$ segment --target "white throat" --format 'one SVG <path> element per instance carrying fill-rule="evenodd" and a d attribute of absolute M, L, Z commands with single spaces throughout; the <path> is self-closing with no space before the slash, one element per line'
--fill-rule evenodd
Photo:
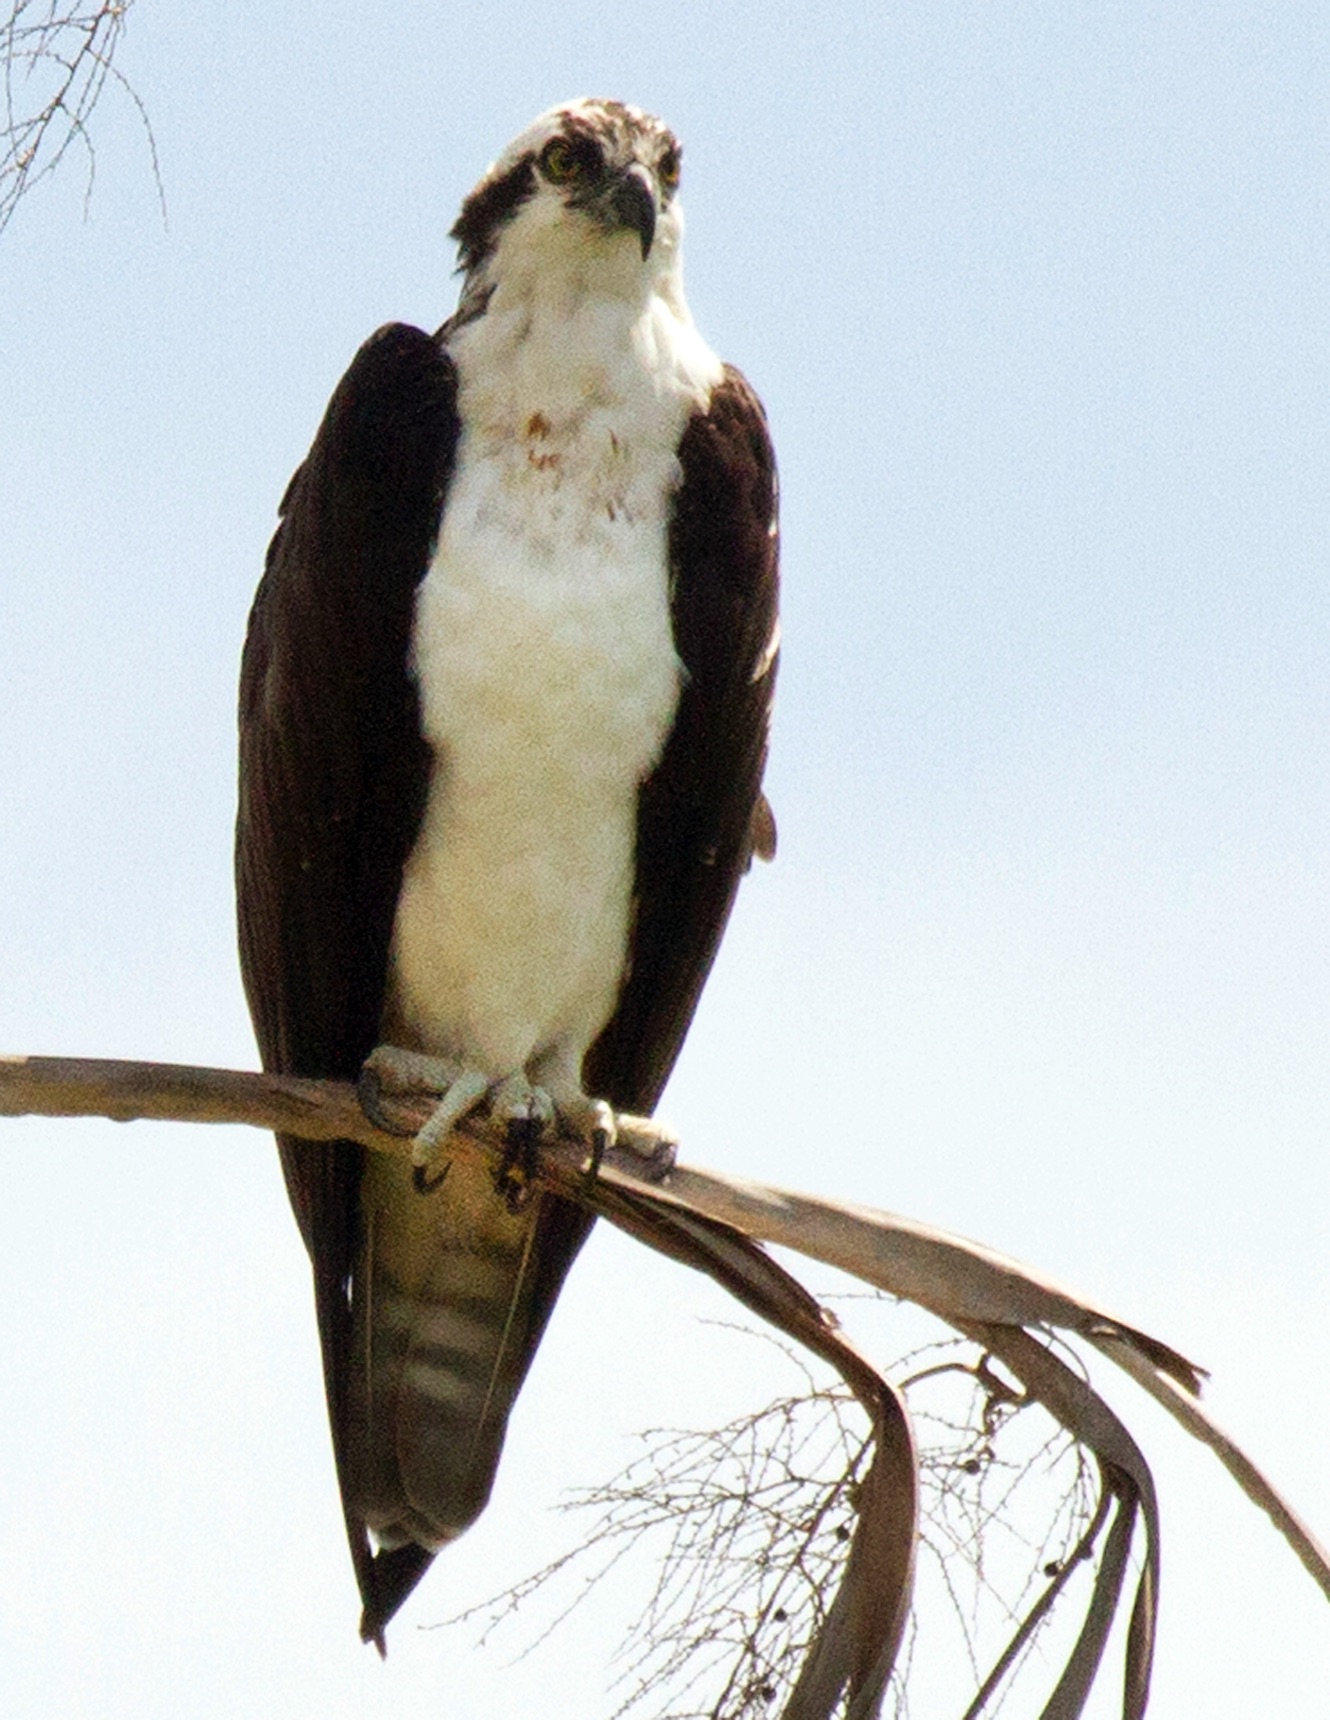
<path fill-rule="evenodd" d="M 651 253 L 643 260 L 636 233 L 604 234 L 547 193 L 530 198 L 509 221 L 467 290 L 487 293 L 485 314 L 455 330 L 447 342 L 459 370 L 461 415 L 466 426 L 500 431 L 534 409 L 569 429 L 588 411 L 627 407 L 648 431 L 704 405 L 722 369 L 694 325 L 683 291 L 681 252 L 683 221 L 677 199 L 661 212 Z"/>

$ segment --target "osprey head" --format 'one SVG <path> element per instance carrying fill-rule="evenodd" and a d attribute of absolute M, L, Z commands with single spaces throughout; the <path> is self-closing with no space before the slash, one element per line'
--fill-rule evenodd
<path fill-rule="evenodd" d="M 488 261 L 519 223 L 524 235 L 579 247 L 622 247 L 631 239 L 646 266 L 655 249 L 666 251 L 672 263 L 683 223 L 675 197 L 680 175 L 680 148 L 672 133 L 659 120 L 633 107 L 611 100 L 579 99 L 547 111 L 513 142 L 466 199 L 451 235 L 459 243 L 461 267 L 469 274 Z"/>

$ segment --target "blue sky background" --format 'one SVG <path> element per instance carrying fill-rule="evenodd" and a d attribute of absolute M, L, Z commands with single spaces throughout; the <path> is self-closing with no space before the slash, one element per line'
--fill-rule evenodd
<path fill-rule="evenodd" d="M 664 1109 L 700 1163 L 903 1211 L 1020 1255 L 1212 1367 L 1211 1406 L 1330 1539 L 1328 925 L 1327 85 L 1330 15 L 1321 4 L 702 5 L 477 4 L 169 9 L 139 0 L 120 61 L 152 114 L 170 217 L 164 229 L 138 120 L 112 91 L 98 115 L 92 203 L 73 158 L 0 235 L 0 952 L 0 1050 L 254 1063 L 233 949 L 234 684 L 246 612 L 282 490 L 359 340 L 392 317 L 437 325 L 454 303 L 449 227 L 465 190 L 534 113 L 573 93 L 614 94 L 662 113 L 684 139 L 689 297 L 707 339 L 749 374 L 769 407 L 783 475 L 786 645 L 770 784 L 782 831 L 779 863 L 752 876 Z M 533 1564 L 561 1534 L 548 1503 L 622 1461 L 638 1428 L 708 1419 L 769 1389 L 768 1362 L 698 1324 L 721 1300 L 600 1234 L 574 1276 L 517 1416 L 491 1513 L 437 1568 L 395 1630 L 386 1668 L 360 1647 L 332 1480 L 306 1271 L 269 1142 L 240 1132 L 7 1123 L 7 1241 L 0 1255 L 0 1698 L 12 1716 L 510 1716 L 597 1708 L 609 1627 L 588 1620 L 510 1671 L 461 1636 L 420 1630 Z M 1314 1720 L 1330 1687 L 1330 1615 L 1298 1565 L 1216 1467 L 1128 1391 L 1117 1395 L 1155 1462 L 1165 1508 L 1164 1633 L 1152 1713 L 1162 1720 Z"/>

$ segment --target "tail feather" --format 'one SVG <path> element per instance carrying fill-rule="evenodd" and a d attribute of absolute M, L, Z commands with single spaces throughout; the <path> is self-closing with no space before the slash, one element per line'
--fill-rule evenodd
<path fill-rule="evenodd" d="M 353 1285 L 354 1344 L 348 1432 L 352 1499 L 382 1549 L 416 1545 L 433 1550 L 462 1533 L 482 1510 L 489 1495 L 511 1407 L 526 1371 L 532 1345 L 533 1245 L 539 1226 L 540 1201 L 514 1215 L 497 1199 L 488 1172 L 455 1162 L 448 1175 L 445 1199 L 417 1194 L 405 1167 L 387 1159 L 367 1168 L 361 1196 L 363 1227 Z"/>

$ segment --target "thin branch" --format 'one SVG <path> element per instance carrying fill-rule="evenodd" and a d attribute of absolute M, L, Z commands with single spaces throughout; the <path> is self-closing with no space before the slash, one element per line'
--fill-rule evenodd
<path fill-rule="evenodd" d="M 527 1654 L 603 1582 L 628 1547 L 636 1545 L 657 1568 L 653 1591 L 619 1651 L 615 1689 L 628 1687 L 613 1719 L 646 1710 L 656 1720 L 763 1720 L 802 1659 L 826 1612 L 822 1601 L 842 1569 L 855 1510 L 856 1478 L 869 1450 L 848 1393 L 818 1385 L 796 1352 L 780 1342 L 775 1347 L 798 1376 L 796 1390 L 717 1429 L 648 1431 L 645 1451 L 615 1477 L 572 1493 L 559 1507 L 581 1519 L 569 1552 L 445 1624 L 482 1620 L 481 1643 L 541 1595 L 552 1615 L 521 1652 Z M 1083 1533 L 1095 1516 L 1087 1468 L 1076 1442 L 1058 1433 L 1020 1455 L 995 1448 L 1039 1427 L 1047 1415 L 959 1338 L 929 1345 L 935 1365 L 916 1367 L 900 1383 L 920 1435 L 921 1547 L 933 1553 L 977 1683 L 991 1630 L 980 1636 L 973 1601 L 994 1602 L 1004 1618 L 995 1634 L 1010 1642 L 981 1692 L 986 1701 L 1013 1673 L 1078 1563 L 1093 1556 Z M 994 1529 L 1016 1535 L 1014 1494 L 1070 1462 L 1072 1473 L 1034 1542 L 1017 1535 L 1030 1572 L 1025 1589 L 1010 1606 L 984 1566 Z M 909 1705 L 905 1677 L 897 1672 L 895 1714 L 903 1719 Z M 956 1578 L 968 1570 L 973 1582 L 972 1605 L 966 1606 Z M 702 1688 L 728 1664 L 728 1678 L 705 1698 Z M 931 1635 L 916 1601 L 913 1635 Z M 985 1501 L 990 1479 L 1002 1474 L 1001 1497 Z M 1106 1495 L 1098 1526 L 1106 1524 L 1112 1495 Z M 900 1377 L 910 1360 L 900 1357 L 890 1372 Z M 957 1505 L 967 1528 L 947 1522 Z M 1027 1619 L 1019 1611 L 1037 1588 Z"/>
<path fill-rule="evenodd" d="M 13 0 L 8 18 L 0 26 L 0 62 L 3 66 L 4 114 L 0 132 L 0 233 L 5 228 L 22 196 L 58 168 L 76 143 L 83 151 L 87 169 L 84 204 L 86 214 L 95 182 L 96 152 L 88 125 L 109 81 L 117 85 L 133 104 L 147 140 L 153 176 L 164 221 L 167 211 L 155 135 L 144 102 L 114 62 L 133 0 Z"/>

